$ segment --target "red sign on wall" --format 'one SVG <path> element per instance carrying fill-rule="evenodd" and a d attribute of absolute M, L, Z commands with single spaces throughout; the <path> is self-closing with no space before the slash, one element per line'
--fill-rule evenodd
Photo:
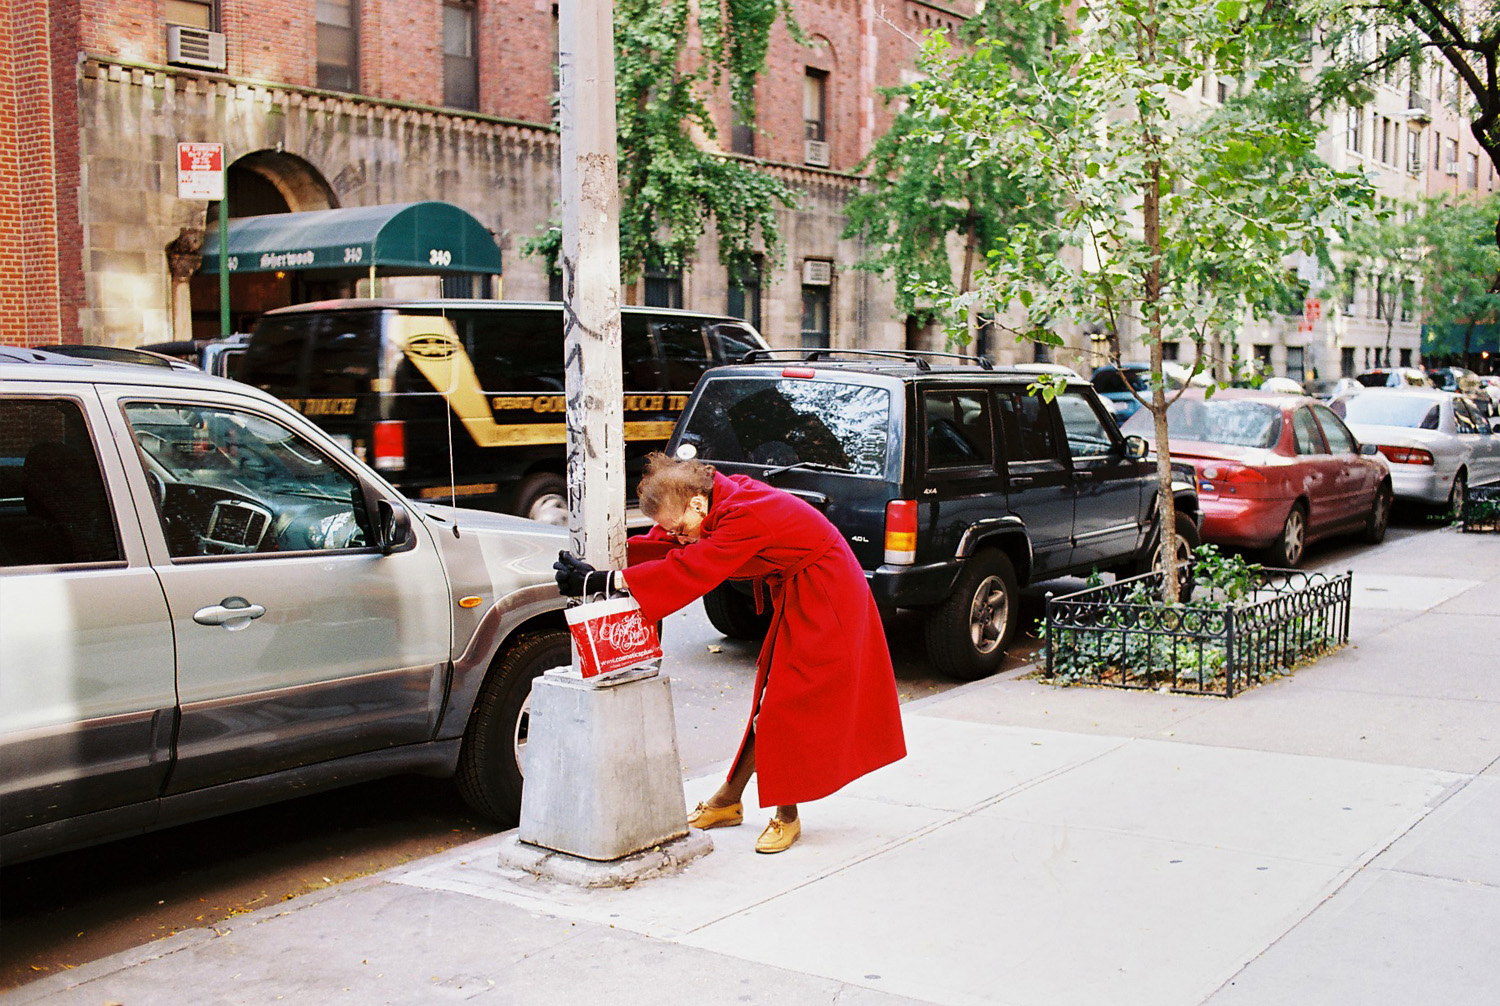
<path fill-rule="evenodd" d="M 205 200 L 220 200 L 224 197 L 223 147 L 222 143 L 178 143 L 178 176 L 179 198 Z"/>
<path fill-rule="evenodd" d="M 1321 299 L 1310 297 L 1305 299 L 1304 310 L 1304 317 L 1307 322 L 1315 322 L 1321 318 Z"/>

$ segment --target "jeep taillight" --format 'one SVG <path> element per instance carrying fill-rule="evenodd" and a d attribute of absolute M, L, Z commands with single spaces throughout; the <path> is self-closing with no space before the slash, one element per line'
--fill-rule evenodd
<path fill-rule="evenodd" d="M 378 470 L 400 470 L 405 468 L 405 422 L 398 420 L 376 422 L 374 426 L 373 445 L 373 465 Z"/>
<path fill-rule="evenodd" d="M 912 564 L 915 560 L 917 525 L 917 505 L 915 500 L 898 499 L 887 502 L 885 517 L 884 562 L 888 564 Z"/>

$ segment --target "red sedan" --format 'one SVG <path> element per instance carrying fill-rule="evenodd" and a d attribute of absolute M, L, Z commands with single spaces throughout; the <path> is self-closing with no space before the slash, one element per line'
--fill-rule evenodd
<path fill-rule="evenodd" d="M 1229 388 L 1206 398 L 1202 390 L 1188 389 L 1168 410 L 1170 448 L 1174 461 L 1190 462 L 1196 469 L 1204 542 L 1266 550 L 1269 564 L 1280 567 L 1297 567 L 1309 542 L 1340 533 L 1357 532 L 1373 544 L 1384 539 L 1393 497 L 1389 467 L 1373 446 L 1362 447 L 1339 418 L 1324 405 L 1308 397 Z M 1143 408 L 1121 427 L 1123 432 L 1153 439 L 1153 417 Z"/>

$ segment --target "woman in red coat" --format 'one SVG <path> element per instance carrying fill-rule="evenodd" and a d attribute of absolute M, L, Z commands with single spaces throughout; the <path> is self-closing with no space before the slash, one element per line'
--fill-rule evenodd
<path fill-rule="evenodd" d="M 760 805 L 778 809 L 755 845 L 758 852 L 782 852 L 800 837 L 799 803 L 827 796 L 855 779 L 906 755 L 896 686 L 881 621 L 862 570 L 844 538 L 816 509 L 794 496 L 745 476 L 723 476 L 703 462 L 674 460 L 658 453 L 650 458 L 638 491 L 641 510 L 658 524 L 649 534 L 630 540 L 630 567 L 611 574 L 611 584 L 629 590 L 648 620 L 660 620 L 730 579 L 751 579 L 769 589 L 773 617 L 759 658 L 751 718 L 729 775 L 718 791 L 690 815 L 688 824 L 702 828 L 738 825 L 744 820 L 741 797 L 752 773 L 758 773 Z M 565 553 L 557 565 L 559 584 L 566 593 L 580 593 L 591 568 Z"/>

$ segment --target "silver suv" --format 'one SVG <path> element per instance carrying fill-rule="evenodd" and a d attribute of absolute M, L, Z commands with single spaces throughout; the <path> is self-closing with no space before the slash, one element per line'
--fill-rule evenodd
<path fill-rule="evenodd" d="M 551 565 L 566 533 L 519 518 L 409 501 L 320 430 L 280 402 L 245 385 L 193 372 L 76 360 L 37 351 L 0 347 L 0 858 L 10 862 L 366 779 L 408 771 L 455 777 L 465 798 L 479 811 L 502 821 L 518 810 L 530 683 L 540 671 L 569 662 L 568 641 Z"/>

